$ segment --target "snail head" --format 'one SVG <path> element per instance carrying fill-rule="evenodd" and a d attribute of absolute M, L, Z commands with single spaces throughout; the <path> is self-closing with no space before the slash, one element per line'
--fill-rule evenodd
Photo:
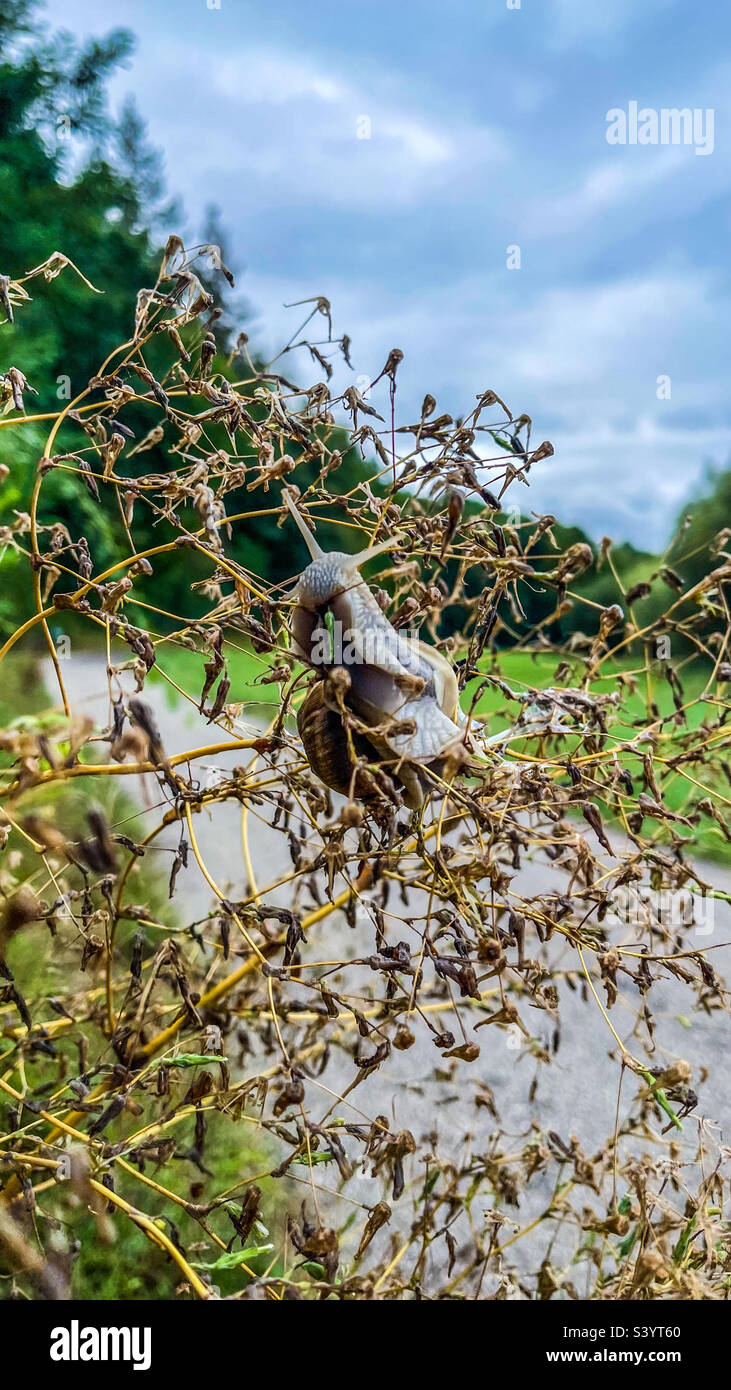
<path fill-rule="evenodd" d="M 296 596 L 298 604 L 312 611 L 319 611 L 337 595 L 362 582 L 359 575 L 360 568 L 368 560 L 394 546 L 390 539 L 355 554 L 338 551 L 324 552 L 298 510 L 289 492 L 283 491 L 283 498 L 305 541 L 312 561 L 302 572 L 297 583 Z"/>
<path fill-rule="evenodd" d="M 296 653 L 305 660 L 312 661 L 316 650 L 322 650 L 322 629 L 332 616 L 344 632 L 362 624 L 369 612 L 373 620 L 373 608 L 380 619 L 380 613 L 359 573 L 361 566 L 370 558 L 392 548 L 394 542 L 387 540 L 355 554 L 338 551 L 324 552 L 309 528 L 288 491 L 283 491 L 283 498 L 308 548 L 310 562 L 299 576 L 293 595 L 291 630 Z M 322 664 L 320 657 L 315 664 Z"/>

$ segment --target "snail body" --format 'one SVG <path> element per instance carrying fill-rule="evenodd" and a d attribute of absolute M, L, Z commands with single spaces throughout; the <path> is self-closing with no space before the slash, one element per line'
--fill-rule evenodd
<path fill-rule="evenodd" d="M 400 782 L 407 788 L 407 800 L 419 803 L 418 779 L 407 765 L 434 765 L 446 757 L 462 740 L 458 685 L 453 670 L 443 656 L 425 643 L 399 632 L 387 619 L 359 572 L 365 561 L 393 546 L 388 540 L 354 555 L 339 551 L 323 552 L 286 491 L 284 499 L 307 545 L 312 562 L 304 569 L 294 589 L 291 623 L 293 650 L 302 660 L 322 671 L 323 677 L 300 710 L 299 730 L 309 762 L 320 779 L 339 790 L 328 777 L 329 757 L 333 775 L 342 785 L 344 768 L 353 764 L 354 732 L 343 727 L 343 709 L 352 712 L 365 745 L 359 755 L 393 766 Z M 348 673 L 337 700 L 329 694 L 327 677 L 336 669 Z"/>

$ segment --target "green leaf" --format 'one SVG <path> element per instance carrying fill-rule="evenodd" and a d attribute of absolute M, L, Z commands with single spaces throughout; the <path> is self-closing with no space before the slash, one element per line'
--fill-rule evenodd
<path fill-rule="evenodd" d="M 273 1251 L 273 1243 L 263 1245 L 249 1247 L 244 1250 L 225 1252 L 214 1262 L 210 1263 L 202 1262 L 191 1262 L 194 1268 L 212 1271 L 233 1269 L 238 1267 L 244 1262 L 248 1262 Z"/>
<path fill-rule="evenodd" d="M 325 624 L 330 638 L 328 657 L 328 662 L 332 662 L 334 653 L 334 616 L 331 610 L 328 609 L 325 614 Z"/>
<path fill-rule="evenodd" d="M 192 1053 L 184 1053 L 178 1055 L 168 1063 L 165 1064 L 172 1067 L 194 1067 L 200 1065 L 207 1065 L 213 1063 L 224 1063 L 228 1059 L 224 1056 L 213 1054 L 205 1055 Z"/>
<path fill-rule="evenodd" d="M 668 1100 L 664 1090 L 658 1084 L 652 1073 L 647 1070 L 643 1069 L 641 1073 L 650 1086 L 655 1100 L 677 1129 L 683 1132 L 683 1126 Z"/>
<path fill-rule="evenodd" d="M 618 1248 L 618 1253 L 619 1257 L 624 1258 L 630 1254 L 637 1238 L 639 1230 L 639 1225 L 636 1225 L 626 1238 L 623 1240 Z"/>
<path fill-rule="evenodd" d="M 676 1264 L 681 1264 L 688 1252 L 696 1225 L 697 1218 L 695 1212 L 689 1219 L 680 1236 L 673 1250 L 673 1259 Z"/>
<path fill-rule="evenodd" d="M 441 1175 L 441 1168 L 435 1168 L 429 1174 L 424 1184 L 422 1192 L 422 1200 L 429 1196 L 435 1186 Z"/>
<path fill-rule="evenodd" d="M 491 436 L 496 444 L 503 449 L 513 454 L 522 455 L 523 451 L 519 441 L 515 441 L 502 435 L 496 431 L 488 429 L 487 433 Z"/>

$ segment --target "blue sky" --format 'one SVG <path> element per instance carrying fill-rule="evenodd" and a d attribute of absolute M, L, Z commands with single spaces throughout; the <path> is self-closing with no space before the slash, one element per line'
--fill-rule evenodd
<path fill-rule="evenodd" d="M 731 455 L 729 246 L 730 240 L 731 9 L 721 0 L 522 0 L 518 9 L 507 0 L 220 0 L 220 9 L 191 0 L 49 0 L 47 19 L 82 35 L 127 25 L 139 39 L 133 64 L 112 85 L 115 104 L 132 92 L 165 159 L 168 188 L 184 200 L 187 234 L 198 236 L 206 203 L 219 204 L 241 290 L 254 314 L 247 327 L 257 345 L 274 350 L 297 325 L 282 303 L 320 293 L 333 301 L 335 330 L 353 339 L 354 375 L 375 376 L 395 345 L 406 354 L 398 375 L 402 417 L 411 419 L 428 389 L 449 413 L 465 412 L 487 387 L 534 420 L 534 441 L 551 438 L 557 455 L 534 469 L 530 495 L 521 488 L 515 502 L 648 547 L 661 544 L 680 505 L 693 495 L 708 461 L 724 466 Z M 642 107 L 714 110 L 714 152 L 700 155 L 691 145 L 608 145 L 606 112 L 635 100 Z M 286 368 L 306 385 L 314 380 L 312 364 L 304 358 Z M 507 247 L 520 246 L 520 269 L 507 269 Z M 359 117 L 370 120 L 370 139 L 357 139 Z"/>

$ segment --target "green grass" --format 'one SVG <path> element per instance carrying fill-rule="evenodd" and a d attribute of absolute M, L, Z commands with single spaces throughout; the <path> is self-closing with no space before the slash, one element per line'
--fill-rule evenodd
<path fill-rule="evenodd" d="M 124 1214 L 116 1211 L 110 1224 L 112 1243 L 102 1240 L 94 1217 L 84 1214 L 74 1230 L 81 1245 L 73 1273 L 71 1296 L 91 1300 L 172 1300 L 183 1277 L 177 1265 Z M 144 1172 L 187 1201 L 191 1199 L 191 1185 L 201 1183 L 202 1190 L 194 1199 L 203 1203 L 277 1161 L 276 1155 L 267 1159 L 262 1145 L 252 1142 L 253 1127 L 243 1121 L 237 1124 L 213 1110 L 207 1111 L 208 1130 L 203 1162 L 215 1175 L 209 1178 L 186 1158 L 170 1160 L 159 1173 L 148 1160 Z M 166 1234 L 179 1237 L 193 1266 L 213 1263 L 223 1252 L 209 1239 L 200 1224 L 167 1199 L 116 1170 L 116 1191 L 159 1223 Z M 245 1270 L 235 1268 L 205 1271 L 224 1296 L 238 1292 L 249 1282 Z M 278 1197 L 273 1179 L 259 1181 L 263 1193 L 262 1212 L 269 1227 Z M 210 1218 L 210 1225 L 226 1243 L 234 1234 L 234 1228 L 222 1209 Z M 180 1154 L 193 1145 L 194 1117 L 175 1130 Z M 252 1262 L 257 1272 L 266 1267 L 266 1255 Z M 259 1237 L 253 1232 L 249 1244 L 256 1244 Z M 171 1232 L 170 1219 L 175 1223 L 175 1232 Z M 261 1237 L 262 1245 L 272 1237 Z"/>
<path fill-rule="evenodd" d="M 657 739 L 655 746 L 656 773 L 664 804 L 673 812 L 684 814 L 692 802 L 709 795 L 718 800 L 720 773 L 716 764 L 715 778 L 706 764 L 692 764 L 686 769 L 664 775 L 663 759 L 670 759 L 678 750 L 673 693 L 659 662 L 654 662 L 649 675 L 627 662 L 606 663 L 606 674 L 589 687 L 594 694 L 605 694 L 620 689 L 621 702 L 619 715 L 608 724 L 608 747 L 617 747 L 619 763 L 628 768 L 637 790 L 641 790 L 642 763 L 639 755 L 621 748 L 652 723 Z M 533 687 L 542 690 L 554 683 L 560 659 L 550 653 L 500 652 L 499 665 L 501 678 L 517 692 Z M 701 698 L 711 671 L 707 664 L 696 660 L 678 671 L 683 689 L 683 704 L 688 703 L 681 731 L 700 730 L 704 720 L 713 715 L 714 707 Z M 703 816 L 693 828 L 677 826 L 692 852 L 723 863 L 731 863 L 731 846 L 712 817 Z M 491 734 L 508 727 L 518 716 L 520 705 L 507 699 L 495 686 L 480 697 L 475 713 L 484 719 Z M 558 748 L 563 756 L 574 747 L 581 756 L 581 739 L 563 738 L 559 741 L 545 741 L 544 750 L 547 757 Z M 632 692 L 618 685 L 618 675 L 636 674 L 637 688 Z M 510 746 L 517 753 L 529 747 L 534 751 L 535 739 L 513 741 Z M 662 843 L 670 841 L 666 827 L 657 822 L 656 838 Z M 582 667 L 578 662 L 574 676 L 562 684 L 580 684 Z M 462 701 L 464 708 L 478 681 L 468 686 Z M 632 811 L 631 801 L 625 799 L 625 810 Z M 644 833 L 648 835 L 651 822 L 645 821 Z M 650 703 L 656 705 L 659 716 L 651 712 Z M 720 798 L 729 795 L 727 782 Z"/>
<path fill-rule="evenodd" d="M 243 716 L 265 719 L 271 718 L 279 707 L 279 686 L 267 678 L 273 664 L 270 654 L 258 655 L 244 645 L 244 639 L 234 639 L 234 643 L 226 641 L 225 650 L 231 684 L 230 701 L 244 704 Z M 178 686 L 198 703 L 203 685 L 206 655 L 170 641 L 157 644 L 157 661 L 150 674 L 151 681 L 164 689 L 166 699 L 171 706 L 176 706 L 181 698 L 171 682 Z"/>
<path fill-rule="evenodd" d="M 231 683 L 230 700 L 240 703 L 242 716 L 261 723 L 272 718 L 279 708 L 279 686 L 267 679 L 273 660 L 268 654 L 257 655 L 246 644 L 246 638 L 236 636 L 224 646 Z M 173 706 L 182 700 L 176 685 L 197 703 L 203 686 L 205 654 L 188 649 L 170 640 L 157 644 L 158 660 L 149 677 Z M 480 662 L 485 675 L 498 675 L 516 692 L 532 688 L 542 689 L 554 684 L 561 658 L 554 653 L 507 650 Z M 606 662 L 607 674 L 593 684 L 592 691 L 606 694 L 616 687 L 617 672 L 637 671 L 637 689 L 634 694 L 622 689 L 622 716 L 610 725 L 610 746 L 632 740 L 649 722 L 646 674 L 628 662 Z M 29 678 L 32 666 L 25 657 L 4 663 L 0 716 L 13 717 L 21 707 L 26 714 L 43 707 L 43 693 L 37 681 Z M 672 693 L 659 662 L 654 662 L 651 674 L 651 695 L 661 714 L 655 758 L 669 758 L 678 750 Z M 521 712 L 518 702 L 509 700 L 494 684 L 481 692 L 474 715 L 485 723 L 490 734 L 509 727 Z M 731 846 L 713 819 L 703 816 L 695 828 L 678 827 L 697 854 L 725 863 L 731 862 Z M 698 700 L 710 670 L 702 661 L 678 665 L 685 700 L 692 702 L 685 715 L 688 729 L 698 728 L 713 708 Z M 682 813 L 691 798 L 700 799 L 705 793 L 679 771 L 665 784 L 664 799 L 671 810 Z M 710 783 L 708 768 L 702 764 L 688 766 L 687 773 L 712 794 L 728 795 L 728 784 Z M 78 823 L 84 809 L 86 796 L 77 784 L 66 802 Z M 636 782 L 641 765 L 637 755 L 619 754 Z M 580 685 L 584 664 L 575 658 L 573 674 L 561 683 Z M 545 744 L 546 757 L 557 750 L 565 753 L 572 743 L 565 739 Z M 467 709 L 479 681 L 471 682 L 462 695 L 462 707 Z M 655 833 L 661 842 L 668 841 L 667 827 L 658 823 Z M 527 744 L 517 740 L 510 747 L 519 753 Z"/>
<path fill-rule="evenodd" d="M 230 700 L 243 703 L 243 717 L 265 720 L 271 718 L 279 707 L 278 686 L 266 680 L 272 658 L 255 654 L 237 639 L 235 645 L 225 644 L 231 687 Z M 606 694 L 617 688 L 618 673 L 637 673 L 636 692 L 621 690 L 621 717 L 609 725 L 609 747 L 630 741 L 655 718 L 648 710 L 648 679 L 646 673 L 628 661 L 606 661 L 603 674 L 591 686 L 592 693 Z M 485 675 L 498 676 L 516 692 L 553 686 L 562 657 L 552 653 L 507 650 L 481 662 Z M 202 689 L 204 656 L 170 642 L 158 647 L 158 673 L 153 667 L 152 678 L 165 687 L 167 698 L 174 704 L 181 698 L 161 672 L 197 700 Z M 655 751 L 659 774 L 663 774 L 660 759 L 671 757 L 678 747 L 672 692 L 659 661 L 654 663 L 649 678 L 650 698 L 659 709 L 658 740 Z M 685 714 L 687 729 L 698 729 L 713 707 L 699 700 L 710 670 L 706 664 L 696 661 L 678 667 L 685 701 L 691 702 Z M 483 690 L 473 711 L 492 734 L 507 728 L 517 719 L 521 708 L 517 701 L 509 701 L 498 686 L 492 685 Z M 705 815 L 693 829 L 678 827 L 698 854 L 726 863 L 731 862 L 731 847 L 714 821 Z M 670 810 L 682 813 L 690 800 L 705 795 L 680 771 L 666 782 L 663 798 Z M 641 763 L 637 754 L 618 754 L 640 788 Z M 546 742 L 546 757 L 559 748 L 563 755 L 573 744 L 580 752 L 580 739 Z M 689 775 L 713 792 L 705 765 L 690 765 Z M 580 685 L 584 668 L 582 660 L 575 658 L 572 675 L 560 683 Z M 466 710 L 481 680 L 470 681 L 460 699 Z M 656 832 L 659 842 L 668 842 L 667 827 L 658 822 Z M 523 740 L 510 744 L 518 752 L 528 746 Z M 645 833 L 650 833 L 650 823 L 645 821 Z"/>

